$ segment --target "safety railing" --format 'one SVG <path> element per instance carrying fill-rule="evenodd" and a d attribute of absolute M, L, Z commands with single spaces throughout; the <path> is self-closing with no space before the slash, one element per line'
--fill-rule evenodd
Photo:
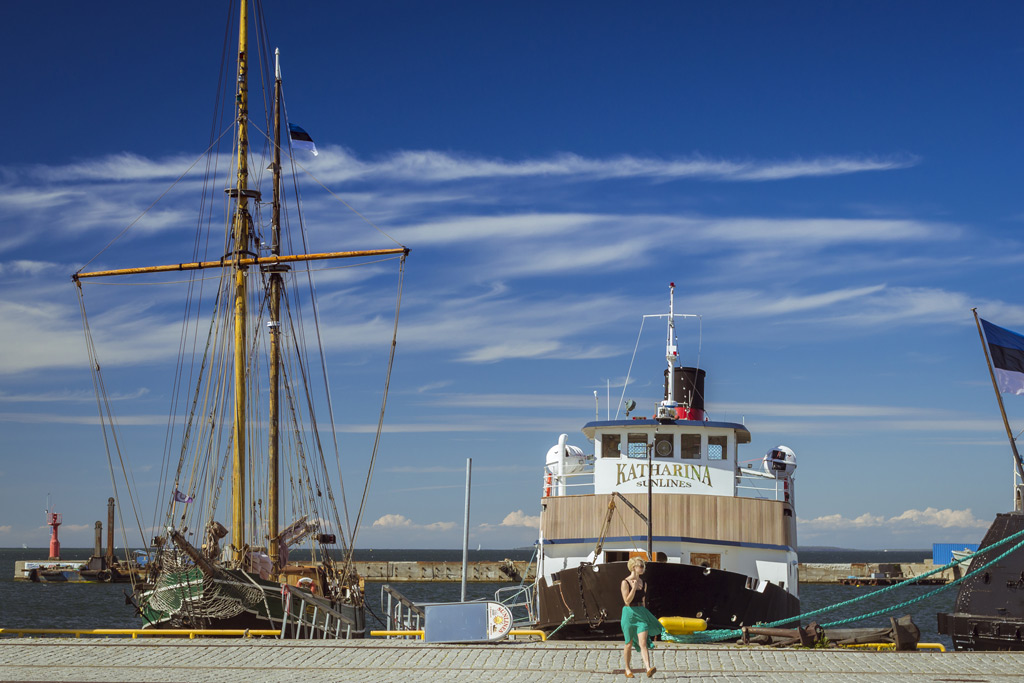
<path fill-rule="evenodd" d="M 549 466 L 544 469 L 543 487 L 542 496 L 547 497 L 592 493 L 594 488 L 594 472 L 593 465 L 587 465 L 582 471 L 570 473 L 562 473 L 552 472 Z"/>
<path fill-rule="evenodd" d="M 284 595 L 284 612 L 279 638 L 306 639 L 344 639 L 351 638 L 354 625 L 351 618 L 345 616 L 324 599 L 294 586 L 287 585 L 282 588 Z"/>
<path fill-rule="evenodd" d="M 381 587 L 381 610 L 385 616 L 386 631 L 390 632 L 413 631 L 422 631 L 424 627 L 425 611 L 389 585 L 384 583 Z M 416 637 L 410 634 L 400 636 L 392 635 L 386 637 Z"/>
<path fill-rule="evenodd" d="M 536 618 L 532 584 L 524 584 L 519 586 L 510 586 L 497 589 L 495 593 L 495 601 L 504 605 L 511 611 L 513 618 L 513 628 L 528 626 L 537 622 Z"/>
<path fill-rule="evenodd" d="M 758 470 L 741 468 L 736 470 L 736 495 L 744 497 L 781 501 L 792 500 L 793 486 L 791 478 L 777 478 Z M 542 493 L 543 497 L 587 494 L 594 493 L 594 466 L 588 463 L 581 471 L 561 474 L 552 471 L 552 465 L 544 468 Z"/>
<path fill-rule="evenodd" d="M 792 500 L 792 481 L 787 478 L 779 478 L 751 469 L 738 469 L 736 475 L 736 485 L 737 495 L 745 497 L 781 501 Z"/>

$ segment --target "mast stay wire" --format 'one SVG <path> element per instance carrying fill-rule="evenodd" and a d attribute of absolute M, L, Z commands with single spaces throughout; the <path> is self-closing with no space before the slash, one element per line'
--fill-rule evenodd
<path fill-rule="evenodd" d="M 405 255 L 400 259 L 398 284 L 393 331 L 383 395 L 374 444 L 372 451 L 361 501 L 356 519 L 355 532 L 357 534 L 360 525 L 372 479 L 374 467 L 383 428 L 383 421 L 387 402 L 389 386 L 397 343 L 397 336 L 404 278 Z M 353 560 L 355 547 L 355 535 L 352 535 L 349 555 L 346 561 L 346 573 Z"/>
<path fill-rule="evenodd" d="M 647 315 L 642 316 L 641 324 L 630 363 L 617 407 L 615 418 L 617 420 L 622 406 L 631 375 L 632 368 L 634 364 L 636 357 L 645 322 L 648 317 L 655 318 L 665 317 L 664 313 L 663 314 Z M 702 315 L 680 314 L 675 317 L 697 317 L 699 326 L 697 363 L 696 367 L 699 369 L 700 357 L 702 346 Z"/>
<path fill-rule="evenodd" d="M 96 355 L 96 349 L 87 315 L 82 287 L 78 285 L 77 290 L 87 350 L 97 403 L 113 492 L 117 500 L 120 500 L 111 449 L 111 441 L 121 469 L 121 475 L 124 479 L 132 512 L 141 537 L 145 540 L 143 526 L 132 490 L 134 483 L 134 476 L 126 465 L 118 436 L 117 424 L 110 403 L 110 398 L 103 380 L 101 368 Z M 123 516 L 123 511 L 119 509 L 119 515 L 126 554 L 128 546 Z"/>
<path fill-rule="evenodd" d="M 404 247 L 405 245 L 394 238 L 364 214 L 329 187 L 310 170 L 300 163 L 291 152 L 290 138 L 288 144 L 288 154 L 289 160 L 293 167 L 299 169 L 332 197 L 367 224 L 396 245 Z M 261 129 L 253 122 L 253 127 L 260 133 L 269 139 L 269 134 Z M 286 106 L 283 112 L 285 120 L 287 126 Z"/>

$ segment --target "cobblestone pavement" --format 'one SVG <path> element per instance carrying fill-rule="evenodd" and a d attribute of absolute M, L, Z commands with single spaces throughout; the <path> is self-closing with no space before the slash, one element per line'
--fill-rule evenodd
<path fill-rule="evenodd" d="M 623 680 L 622 649 L 614 643 L 523 642 L 465 645 L 427 645 L 415 642 L 374 640 L 324 644 L 315 641 L 285 642 L 270 640 L 94 639 L 0 638 L 0 681 L 94 681 L 172 683 L 195 682 L 252 683 L 256 681 L 298 681 L 302 683 L 364 679 L 379 682 L 446 681 L 450 680 L 537 683 L 552 681 L 589 682 Z M 941 653 L 930 651 L 905 653 L 838 650 L 798 650 L 732 646 L 704 646 L 663 644 L 655 652 L 655 680 L 788 682 L 815 681 L 854 683 L 893 681 L 900 683 L 1009 681 L 1024 679 L 1024 653 Z M 639 654 L 634 654 L 633 665 L 640 666 Z M 646 680 L 638 671 L 636 680 Z"/>

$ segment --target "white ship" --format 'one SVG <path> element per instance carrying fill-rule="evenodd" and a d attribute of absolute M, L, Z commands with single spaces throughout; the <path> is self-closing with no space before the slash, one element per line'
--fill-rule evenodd
<path fill-rule="evenodd" d="M 709 629 L 730 629 L 799 615 L 797 546 L 793 478 L 796 462 L 794 452 L 783 445 L 769 451 L 756 466 L 741 467 L 740 447 L 752 440 L 744 424 L 709 420 L 704 410 L 705 369 L 679 366 L 675 326 L 677 318 L 694 317 L 674 314 L 674 284 L 670 285 L 669 313 L 649 317 L 668 319 L 664 396 L 651 417 L 628 417 L 635 405 L 627 405 L 627 419 L 589 422 L 581 431 L 592 444 L 592 455 L 569 443 L 565 434 L 548 453 L 544 476 L 535 603 L 537 628 L 556 629 L 561 637 L 621 637 L 619 622 L 622 602 L 619 583 L 629 572 L 625 564 L 632 555 L 647 557 L 648 606 L 657 617 L 695 617 L 705 619 Z"/>

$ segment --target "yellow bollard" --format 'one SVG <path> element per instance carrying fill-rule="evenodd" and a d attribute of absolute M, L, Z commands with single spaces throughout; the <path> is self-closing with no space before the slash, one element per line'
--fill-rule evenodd
<path fill-rule="evenodd" d="M 659 621 L 668 633 L 672 635 L 689 635 L 695 632 L 706 630 L 707 626 L 706 620 L 698 618 L 684 617 L 660 617 Z"/>

